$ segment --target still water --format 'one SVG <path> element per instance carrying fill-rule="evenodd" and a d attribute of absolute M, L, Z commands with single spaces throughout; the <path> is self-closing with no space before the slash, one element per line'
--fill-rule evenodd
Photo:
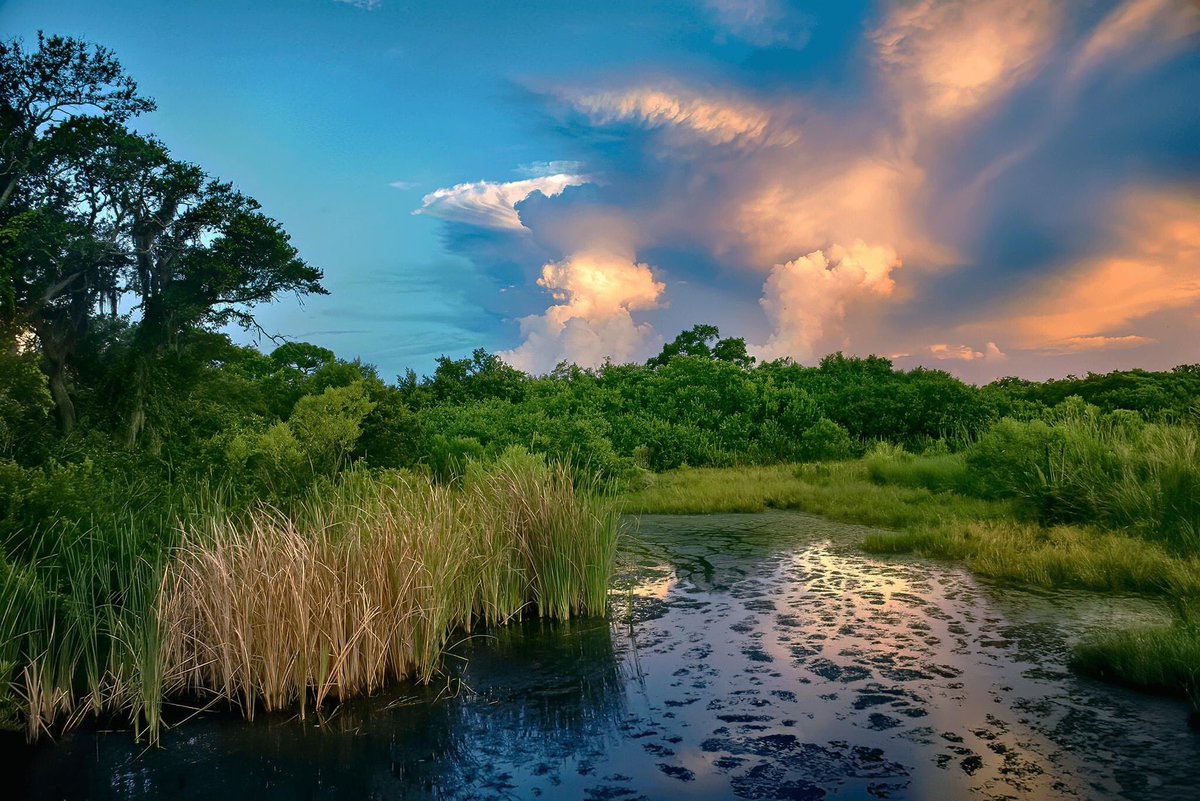
<path fill-rule="evenodd" d="M 1064 666 L 1072 643 L 1088 632 L 1116 625 L 1168 620 L 1164 610 L 1144 600 L 1065 592 L 1021 592 L 984 585 L 954 566 L 929 561 L 866 556 L 853 546 L 867 530 L 792 512 L 755 515 L 631 518 L 614 589 L 612 619 L 558 624 L 524 623 L 467 636 L 452 649 L 444 677 L 432 686 L 403 685 L 304 721 L 283 713 L 246 722 L 227 713 L 203 715 L 165 732 L 160 749 L 144 750 L 125 732 L 81 732 L 26 753 L 17 795 L 37 799 L 476 799 L 807 799 L 1200 798 L 1200 737 L 1186 729 L 1184 705 L 1073 676 Z"/>

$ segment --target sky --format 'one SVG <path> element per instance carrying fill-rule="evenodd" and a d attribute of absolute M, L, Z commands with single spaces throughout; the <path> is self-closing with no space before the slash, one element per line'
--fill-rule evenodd
<path fill-rule="evenodd" d="M 327 297 L 283 299 L 258 315 L 266 330 L 375 364 L 383 376 L 432 372 L 437 356 L 461 357 L 482 346 L 528 372 L 543 373 L 565 360 L 584 365 L 645 360 L 682 330 L 704 322 L 746 339 L 752 355 L 811 364 L 830 351 L 888 356 L 897 366 L 942 368 L 976 383 L 1012 374 L 1030 378 L 1200 362 L 1200 5 L 1194 0 L 1036 0 L 788 2 L 784 0 L 409 2 L 402 0 L 0 0 L 0 36 L 33 38 L 40 29 L 110 46 L 159 108 L 134 125 L 163 139 L 175 155 L 236 184 L 284 226 L 305 259 L 324 270 Z"/>

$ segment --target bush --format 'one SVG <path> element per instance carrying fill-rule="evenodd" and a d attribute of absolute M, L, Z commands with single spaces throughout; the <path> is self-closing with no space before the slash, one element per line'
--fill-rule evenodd
<path fill-rule="evenodd" d="M 989 428 L 966 452 L 966 463 L 970 476 L 970 486 L 974 493 L 986 498 L 1018 498 L 1037 509 L 1043 508 L 1049 500 L 1046 494 L 1046 486 L 1052 463 L 1061 452 L 1065 437 L 1064 432 L 1042 421 L 1022 422 L 1005 418 Z"/>
<path fill-rule="evenodd" d="M 827 418 L 822 418 L 806 430 L 801 437 L 798 455 L 806 461 L 838 460 L 848 458 L 854 453 L 854 444 L 845 428 Z"/>
<path fill-rule="evenodd" d="M 242 481 L 242 491 L 260 488 L 276 500 L 292 496 L 306 488 L 319 476 L 332 476 L 342 467 L 355 448 L 362 431 L 363 421 L 375 406 L 368 399 L 363 384 L 359 382 L 345 387 L 329 388 L 319 395 L 305 395 L 296 404 L 288 420 L 261 430 L 244 431 L 234 435 L 225 450 L 229 464 Z"/>
<path fill-rule="evenodd" d="M 485 450 L 481 443 L 472 437 L 447 436 L 439 434 L 432 438 L 426 462 L 435 480 L 444 485 L 460 484 L 467 473 L 468 465 L 473 461 L 483 461 L 485 457 Z"/>
<path fill-rule="evenodd" d="M 45 456 L 46 450 L 54 435 L 53 407 L 45 376 L 38 366 L 38 359 L 36 353 L 8 354 L 0 350 L 0 458 L 14 458 L 25 464 L 35 463 Z"/>

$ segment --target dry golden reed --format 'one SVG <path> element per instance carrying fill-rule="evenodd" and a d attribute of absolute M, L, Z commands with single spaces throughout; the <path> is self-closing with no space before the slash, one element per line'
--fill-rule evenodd
<path fill-rule="evenodd" d="M 458 487 L 441 486 L 422 474 L 349 471 L 286 512 L 266 507 L 236 515 L 194 515 L 181 525 L 178 542 L 152 580 L 160 582 L 138 631 L 96 646 L 96 637 L 77 637 L 81 652 L 95 647 L 108 655 L 92 667 L 86 654 L 61 660 L 62 670 L 32 660 L 20 675 L 22 710 L 30 737 L 74 724 L 89 714 L 123 712 L 152 739 L 157 736 L 164 697 L 225 701 L 238 705 L 246 715 L 299 705 L 301 715 L 325 702 L 371 692 L 398 678 L 431 679 L 449 637 L 477 621 L 496 623 L 527 614 L 559 619 L 604 612 L 617 538 L 617 501 L 594 492 L 569 469 L 513 449 L 490 466 L 472 464 Z M 83 662 L 87 688 L 75 679 Z"/>

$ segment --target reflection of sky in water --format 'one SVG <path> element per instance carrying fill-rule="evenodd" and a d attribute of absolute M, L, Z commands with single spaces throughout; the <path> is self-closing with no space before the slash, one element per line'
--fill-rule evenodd
<path fill-rule="evenodd" d="M 1118 621 L 1163 619 L 1163 611 L 1146 602 L 1078 593 L 1001 591 L 981 586 L 957 567 L 913 560 L 882 560 L 861 554 L 850 544 L 861 530 L 802 515 L 778 513 L 694 518 L 646 517 L 628 540 L 612 593 L 614 618 L 559 625 L 528 622 L 467 639 L 457 646 L 441 685 L 397 687 L 386 695 L 345 704 L 323 721 L 267 716 L 250 725 L 229 716 L 209 716 L 167 733 L 163 748 L 142 755 L 127 734 L 80 734 L 33 754 L 29 795 L 34 798 L 421 798 L 1004 798 L 1183 798 L 1200 784 L 1200 741 L 1183 727 L 1183 706 L 1072 677 L 1064 667 L 1069 641 Z"/>

